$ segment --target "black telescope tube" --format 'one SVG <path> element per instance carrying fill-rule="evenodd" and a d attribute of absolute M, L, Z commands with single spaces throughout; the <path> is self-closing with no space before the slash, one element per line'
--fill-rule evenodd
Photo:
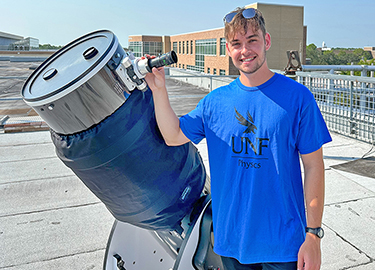
<path fill-rule="evenodd" d="M 148 72 L 152 73 L 152 68 L 154 67 L 158 68 L 159 67 L 166 66 L 172 64 L 177 63 L 178 59 L 177 54 L 173 51 L 169 51 L 171 52 L 166 53 L 155 58 L 151 59 L 148 60 L 148 64 L 146 68 L 147 68 Z"/>

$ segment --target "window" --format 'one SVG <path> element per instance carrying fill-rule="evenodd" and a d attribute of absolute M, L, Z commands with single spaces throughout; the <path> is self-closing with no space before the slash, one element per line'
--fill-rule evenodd
<path fill-rule="evenodd" d="M 226 42 L 225 38 L 220 38 L 220 55 L 226 55 Z"/>
<path fill-rule="evenodd" d="M 191 46 L 190 53 L 193 54 L 193 40 L 191 40 L 190 45 Z"/>
<path fill-rule="evenodd" d="M 136 42 L 129 42 L 129 50 L 132 51 L 135 57 L 141 57 L 142 55 L 143 49 L 142 42 L 138 41 Z"/>
<path fill-rule="evenodd" d="M 186 41 L 186 54 L 189 54 L 189 41 Z"/>
<path fill-rule="evenodd" d="M 216 68 L 213 69 L 213 74 L 216 75 L 217 73 L 216 72 Z"/>
<path fill-rule="evenodd" d="M 179 46 L 178 53 L 181 54 L 181 41 L 179 41 Z"/>
<path fill-rule="evenodd" d="M 162 46 L 163 48 L 163 43 L 161 42 L 143 42 L 144 44 L 144 48 L 143 55 L 145 54 L 156 55 L 160 55 L 163 51 Z"/>
<path fill-rule="evenodd" d="M 226 74 L 225 70 L 220 69 L 219 73 L 220 71 L 220 75 L 226 75 L 225 72 Z"/>
<path fill-rule="evenodd" d="M 178 45 L 177 47 L 177 42 L 173 42 L 173 52 L 174 50 L 177 54 L 177 49 Z"/>
<path fill-rule="evenodd" d="M 202 40 L 196 40 L 195 43 L 195 65 L 193 69 L 192 66 L 188 66 L 188 69 L 196 70 L 197 71 L 204 72 L 205 58 L 205 56 L 209 55 L 216 55 L 216 46 L 217 42 L 216 39 L 206 39 Z"/>
<path fill-rule="evenodd" d="M 196 54 L 195 57 L 195 65 L 197 69 L 195 70 L 199 71 L 204 72 L 204 55 L 198 54 Z"/>
<path fill-rule="evenodd" d="M 136 42 L 129 42 L 129 51 L 130 49 L 133 53 L 135 57 L 140 57 L 146 54 L 154 55 L 158 55 L 162 53 L 163 51 L 163 43 L 161 42 L 146 42 L 138 41 Z"/>
<path fill-rule="evenodd" d="M 185 41 L 183 41 L 182 44 L 182 53 L 185 54 Z"/>
<path fill-rule="evenodd" d="M 210 74 L 210 68 L 207 68 L 207 73 Z"/>
<path fill-rule="evenodd" d="M 204 40 L 197 40 L 196 43 L 196 54 L 211 55 L 216 55 L 216 39 L 206 39 Z"/>

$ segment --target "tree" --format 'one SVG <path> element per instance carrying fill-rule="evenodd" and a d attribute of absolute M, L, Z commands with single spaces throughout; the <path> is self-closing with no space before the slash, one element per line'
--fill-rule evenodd
<path fill-rule="evenodd" d="M 331 50 L 329 51 L 324 51 L 322 56 L 321 58 L 321 62 L 326 65 L 337 65 L 339 61 L 335 53 Z"/>
<path fill-rule="evenodd" d="M 306 48 L 306 57 L 311 59 L 311 64 L 313 65 L 317 65 L 321 63 L 321 58 L 322 54 L 320 50 L 318 50 L 316 45 L 312 43 L 313 44 L 309 44 Z"/>
<path fill-rule="evenodd" d="M 46 50 L 52 50 L 57 49 L 55 50 L 62 48 L 62 46 L 57 46 L 49 44 L 39 44 L 39 49 Z"/>
<path fill-rule="evenodd" d="M 323 51 L 316 46 L 313 42 L 306 47 L 306 57 L 311 59 L 311 65 L 351 65 L 352 63 L 355 65 L 371 65 L 373 62 L 375 65 L 375 59 L 373 59 L 372 55 L 369 51 L 365 51 L 360 48 L 334 48 L 328 51 Z M 342 71 L 341 74 L 346 75 L 350 75 L 350 71 Z M 362 72 L 358 71 L 353 74 L 359 76 L 360 76 Z"/>
<path fill-rule="evenodd" d="M 358 64 L 362 59 L 369 60 L 373 59 L 371 53 L 360 48 L 334 48 L 328 51 L 323 51 L 316 46 L 313 42 L 306 47 L 306 57 L 311 59 L 311 64 L 318 65 L 343 65 Z"/>

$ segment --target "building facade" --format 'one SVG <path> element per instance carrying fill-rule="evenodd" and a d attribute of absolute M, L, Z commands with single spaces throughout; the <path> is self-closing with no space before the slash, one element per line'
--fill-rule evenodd
<path fill-rule="evenodd" d="M 27 37 L 29 38 L 24 38 L 21 36 L 19 36 L 2 32 L 0 32 L 0 50 L 26 50 L 26 51 L 39 48 L 39 40 L 35 38 Z"/>
<path fill-rule="evenodd" d="M 136 57 L 140 57 L 146 54 L 153 55 L 158 55 L 167 52 L 171 50 L 170 40 L 170 36 L 153 36 L 141 35 L 139 36 L 129 36 L 129 44 L 128 49 L 132 51 Z"/>
<path fill-rule="evenodd" d="M 156 55 L 173 50 L 177 53 L 178 59 L 178 63 L 172 66 L 184 69 L 193 70 L 209 74 L 222 75 L 237 75 L 238 71 L 234 66 L 226 51 L 226 42 L 224 36 L 224 27 L 220 28 L 170 36 L 129 36 L 129 49 L 133 51 L 137 58 L 145 54 Z M 272 46 L 267 53 L 268 66 L 272 69 L 283 70 L 288 63 L 287 52 L 291 50 L 298 51 L 304 65 L 306 57 L 306 28 L 303 24 L 304 18 L 304 6 L 298 6 L 254 3 L 246 7 L 259 9 L 265 17 L 267 31 L 270 33 Z"/>
<path fill-rule="evenodd" d="M 8 50 L 10 45 L 23 39 L 23 37 L 3 32 L 0 32 L 0 50 Z"/>
<path fill-rule="evenodd" d="M 15 42 L 9 45 L 9 50 L 24 50 L 28 51 L 34 49 L 39 49 L 39 40 L 34 38 L 29 37 Z"/>

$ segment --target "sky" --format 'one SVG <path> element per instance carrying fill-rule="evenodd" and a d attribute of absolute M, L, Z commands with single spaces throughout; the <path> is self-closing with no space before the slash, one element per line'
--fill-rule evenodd
<path fill-rule="evenodd" d="M 187 1 L 171 0 L 131 0 L 47 0 L 0 0 L 0 31 L 25 37 L 33 37 L 39 39 L 39 44 L 64 45 L 81 36 L 96 30 L 106 29 L 112 31 L 118 38 L 121 46 L 128 47 L 128 35 L 174 35 L 224 27 L 222 17 L 233 9 L 257 2 L 249 0 L 191 0 Z M 304 7 L 304 23 L 307 27 L 307 44 L 313 43 L 320 48 L 323 42 L 329 47 L 360 48 L 367 46 L 375 46 L 375 0 L 264 0 L 259 3 L 295 5 Z"/>

